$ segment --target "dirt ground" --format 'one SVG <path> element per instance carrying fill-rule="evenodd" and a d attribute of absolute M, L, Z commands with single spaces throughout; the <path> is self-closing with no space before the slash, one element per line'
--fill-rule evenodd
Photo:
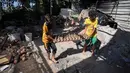
<path fill-rule="evenodd" d="M 16 64 L 14 73 L 42 73 L 40 69 L 41 68 L 39 68 L 37 63 L 33 57 L 34 56 L 31 56 L 27 59 L 29 60 L 18 62 L 20 63 Z"/>

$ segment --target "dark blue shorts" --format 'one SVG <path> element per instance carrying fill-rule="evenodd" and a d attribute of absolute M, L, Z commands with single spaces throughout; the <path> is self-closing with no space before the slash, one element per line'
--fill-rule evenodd
<path fill-rule="evenodd" d="M 47 48 L 45 48 L 48 53 L 51 53 L 51 49 L 53 54 L 54 53 L 56 53 L 57 49 L 55 43 L 51 42 L 52 43 L 47 43 Z"/>

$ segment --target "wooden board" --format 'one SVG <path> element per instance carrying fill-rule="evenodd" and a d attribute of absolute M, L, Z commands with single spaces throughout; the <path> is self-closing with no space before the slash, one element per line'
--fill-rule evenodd
<path fill-rule="evenodd" d="M 72 34 L 70 33 L 68 34 L 56 35 L 54 37 L 54 42 L 59 42 L 72 41 L 80 40 L 87 39 L 87 36 L 85 35 L 80 35 L 73 33 Z"/>

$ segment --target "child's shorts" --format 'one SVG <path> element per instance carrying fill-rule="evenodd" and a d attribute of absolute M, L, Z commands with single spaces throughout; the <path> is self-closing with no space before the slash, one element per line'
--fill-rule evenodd
<path fill-rule="evenodd" d="M 92 37 L 90 38 L 85 40 L 86 44 L 93 45 L 95 45 L 97 41 L 97 37 Z"/>
<path fill-rule="evenodd" d="M 52 49 L 52 53 L 56 53 L 57 50 L 55 43 L 51 42 L 51 43 L 46 43 L 46 47 L 44 42 L 44 45 L 47 52 L 47 53 L 51 53 L 51 49 Z M 46 48 L 47 47 L 47 48 Z"/>

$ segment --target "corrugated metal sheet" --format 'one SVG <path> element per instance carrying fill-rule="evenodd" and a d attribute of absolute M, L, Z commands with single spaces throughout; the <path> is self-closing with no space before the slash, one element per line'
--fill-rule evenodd
<path fill-rule="evenodd" d="M 107 2 L 107 3 L 103 3 L 99 7 L 98 9 L 104 12 L 104 13 L 106 13 L 106 14 L 111 14 L 115 18 L 116 21 L 120 22 L 120 25 L 122 25 L 123 23 L 126 23 L 128 26 L 130 21 L 130 1 L 119 1 L 117 5 L 115 5 L 116 4 L 116 2 L 110 2 L 109 3 Z M 114 7 L 114 5 L 116 6 Z M 112 11 L 112 9 L 114 10 Z M 113 8 L 114 8 L 114 9 Z M 126 23 L 127 22 L 127 23 Z"/>
<path fill-rule="evenodd" d="M 125 1 L 127 0 L 123 1 L 119 1 L 119 3 L 130 3 L 130 1 L 129 0 Z"/>

